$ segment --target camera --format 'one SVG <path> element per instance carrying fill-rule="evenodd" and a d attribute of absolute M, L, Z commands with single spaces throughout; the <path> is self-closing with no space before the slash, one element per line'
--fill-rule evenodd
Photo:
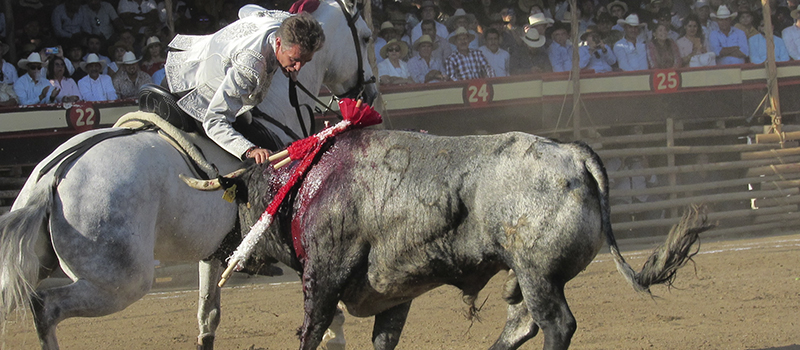
<path fill-rule="evenodd" d="M 45 53 L 49 55 L 58 54 L 59 52 L 59 51 L 58 47 L 49 47 L 45 49 Z"/>

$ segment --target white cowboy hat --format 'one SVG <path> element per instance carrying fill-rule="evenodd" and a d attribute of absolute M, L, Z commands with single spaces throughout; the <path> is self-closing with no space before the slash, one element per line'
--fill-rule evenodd
<path fill-rule="evenodd" d="M 432 44 L 432 49 L 435 50 L 438 48 L 438 44 L 432 40 L 430 36 L 426 34 L 424 34 L 418 39 L 413 43 L 413 46 L 414 50 L 419 51 L 419 46 L 424 43 L 428 43 Z"/>
<path fill-rule="evenodd" d="M 27 70 L 27 65 L 30 63 L 37 63 L 41 65 L 44 62 L 42 62 L 40 54 L 37 52 L 33 52 L 26 58 L 24 58 L 18 61 L 18 67 L 22 69 Z"/>
<path fill-rule="evenodd" d="M 553 24 L 555 20 L 545 17 L 546 16 L 542 13 L 538 13 L 536 14 L 530 15 L 528 19 L 529 23 L 530 26 L 534 26 L 542 24 Z"/>
<path fill-rule="evenodd" d="M 629 15 L 623 20 L 621 19 L 617 20 L 617 24 L 623 25 L 636 26 L 640 27 L 645 25 L 645 23 L 640 23 L 638 15 L 634 13 Z"/>
<path fill-rule="evenodd" d="M 468 22 L 474 21 L 475 18 L 474 15 L 466 13 L 465 9 L 460 8 L 455 11 L 453 15 L 449 18 L 448 19 L 446 24 L 448 28 L 452 28 L 455 23 L 456 20 L 460 17 L 467 17 Z"/>
<path fill-rule="evenodd" d="M 449 38 L 448 41 L 453 44 L 457 44 L 455 42 L 458 36 L 463 35 L 468 35 L 469 39 L 469 42 L 471 42 L 475 39 L 475 35 L 471 33 L 466 29 L 462 27 L 458 27 L 452 34 Z"/>
<path fill-rule="evenodd" d="M 547 39 L 543 36 L 539 35 L 538 31 L 536 29 L 530 28 L 525 33 L 522 38 L 526 45 L 530 47 L 537 48 L 542 47 L 545 43 Z"/>
<path fill-rule="evenodd" d="M 618 0 L 617 0 L 608 4 L 607 7 L 608 11 L 610 12 L 613 7 L 618 6 L 622 7 L 625 13 L 629 12 L 628 11 L 628 6 L 625 2 Z"/>
<path fill-rule="evenodd" d="M 732 14 L 726 5 L 720 5 L 718 8 L 716 13 L 711 13 L 710 16 L 713 19 L 722 19 L 735 18 L 738 14 L 737 12 L 733 12 Z"/>
<path fill-rule="evenodd" d="M 137 59 L 134 53 L 129 51 L 128 51 L 122 56 L 122 60 L 117 63 L 119 63 L 123 65 L 128 65 L 135 64 L 141 60 Z"/>
<path fill-rule="evenodd" d="M 91 54 L 88 54 L 85 61 L 80 62 L 80 66 L 82 70 L 87 71 L 86 67 L 90 64 L 92 64 L 97 63 L 101 65 L 101 71 L 102 71 L 106 68 L 106 64 L 108 64 L 103 60 L 99 59 L 98 55 L 93 53 L 89 53 Z"/>
<path fill-rule="evenodd" d="M 392 39 L 385 45 L 381 48 L 380 53 L 381 57 L 385 59 L 388 57 L 388 48 L 392 46 L 398 45 L 401 51 L 399 52 L 401 53 L 400 58 L 405 57 L 408 53 L 409 48 L 405 42 L 401 40 L 396 39 Z"/>

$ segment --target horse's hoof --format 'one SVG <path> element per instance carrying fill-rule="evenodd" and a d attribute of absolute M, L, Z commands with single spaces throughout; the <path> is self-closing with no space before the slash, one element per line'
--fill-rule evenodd
<path fill-rule="evenodd" d="M 214 338 L 214 336 L 204 336 L 200 342 L 197 346 L 197 350 L 213 350 Z"/>

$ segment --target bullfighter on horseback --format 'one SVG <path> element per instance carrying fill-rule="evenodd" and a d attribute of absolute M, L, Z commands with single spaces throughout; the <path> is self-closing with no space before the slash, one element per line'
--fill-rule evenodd
<path fill-rule="evenodd" d="M 199 122 L 208 137 L 225 150 L 241 160 L 252 158 L 258 163 L 265 163 L 270 153 L 266 148 L 274 150 L 281 148 L 291 140 L 261 126 L 264 120 L 256 122 L 252 116 L 265 116 L 253 108 L 262 102 L 269 88 L 274 74 L 279 68 L 291 79 L 296 79 L 297 73 L 323 45 L 325 37 L 321 24 L 306 12 L 294 15 L 281 11 L 270 11 L 255 5 L 248 5 L 239 10 L 240 19 L 213 34 L 205 36 L 191 36 L 179 35 L 170 43 L 170 47 L 177 50 L 169 53 L 165 68 L 168 86 L 172 92 L 183 96 L 177 103 L 180 108 Z M 243 120 L 249 125 L 240 127 Z M 254 133 L 252 129 L 262 129 Z"/>

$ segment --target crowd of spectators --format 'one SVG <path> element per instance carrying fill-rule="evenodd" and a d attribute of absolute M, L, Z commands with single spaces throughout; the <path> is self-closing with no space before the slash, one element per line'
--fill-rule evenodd
<path fill-rule="evenodd" d="M 172 39 L 167 26 L 167 11 L 164 1 L 156 0 L 22 0 L 11 2 L 15 27 L 8 26 L 7 14 L 0 12 L 0 66 L 0 107 L 49 103 L 71 103 L 81 101 L 103 101 L 135 98 L 140 86 L 147 83 L 160 83 L 164 78 L 164 66 L 166 59 L 166 44 Z M 175 0 L 171 11 L 175 32 L 200 35 L 212 33 L 236 19 L 238 8 L 247 2 L 241 1 L 224 1 Z M 16 57 L 8 57 L 13 46 Z"/>
<path fill-rule="evenodd" d="M 375 50 L 382 84 L 423 83 L 548 72 L 563 72 L 572 70 L 571 17 L 578 16 L 579 68 L 596 73 L 751 63 L 763 63 L 766 59 L 766 41 L 763 31 L 761 1 L 754 0 L 578 0 L 574 11 L 566 0 L 372 0 L 374 23 L 380 30 L 375 41 Z M 776 61 L 798 60 L 800 56 L 800 0 L 770 0 Z"/>
<path fill-rule="evenodd" d="M 537 73 L 570 71 L 572 67 L 571 17 L 578 16 L 579 67 L 595 73 L 764 62 L 766 58 L 766 42 L 763 31 L 761 2 L 755 0 L 577 0 L 577 9 L 571 9 L 567 0 L 372 0 L 376 55 L 381 84 L 413 84 Z M 171 40 L 165 2 L 157 0 L 22 0 L 13 3 L 14 28 L 6 27 L 6 15 L 0 11 L 0 106 L 109 100 L 134 98 L 138 87 L 145 83 L 160 83 L 164 79 L 165 45 Z M 200 35 L 212 33 L 235 20 L 244 0 L 219 1 L 175 0 L 171 9 L 175 32 Z M 800 60 L 800 0 L 770 0 L 775 40 L 776 61 Z M 286 8 L 291 0 L 274 0 L 260 5 L 269 8 Z M 8 58 L 10 46 L 15 48 L 16 58 Z"/>

